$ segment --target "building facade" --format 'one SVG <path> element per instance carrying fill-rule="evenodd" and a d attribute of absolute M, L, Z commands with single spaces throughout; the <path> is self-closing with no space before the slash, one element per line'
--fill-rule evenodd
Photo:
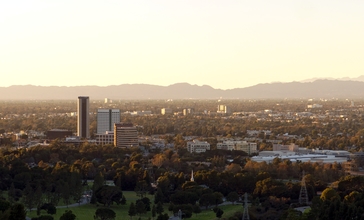
<path fill-rule="evenodd" d="M 227 114 L 225 115 L 231 114 L 231 110 L 229 106 L 223 105 L 218 105 L 217 110 L 217 114 Z"/>
<path fill-rule="evenodd" d="M 240 141 L 242 142 L 236 144 L 235 149 L 236 150 L 244 151 L 245 152 L 249 155 L 253 154 L 254 153 L 258 153 L 257 144 L 258 143 L 253 143 L 244 141 Z"/>
<path fill-rule="evenodd" d="M 172 112 L 173 114 L 172 109 L 168 108 L 162 108 L 161 111 L 162 116 L 163 115 L 172 114 Z"/>
<path fill-rule="evenodd" d="M 63 139 L 65 138 L 73 135 L 72 131 L 70 131 L 63 129 L 53 129 L 48 131 L 47 132 L 47 139 L 51 140 L 58 139 Z"/>
<path fill-rule="evenodd" d="M 120 110 L 118 109 L 98 109 L 97 112 L 97 134 L 104 134 L 109 131 L 113 131 L 114 129 L 114 124 L 116 123 L 120 123 Z"/>
<path fill-rule="evenodd" d="M 230 151 L 234 150 L 243 151 L 250 155 L 254 153 L 258 153 L 257 144 L 258 143 L 243 141 L 224 141 L 221 143 L 217 143 L 217 149 L 230 150 Z"/>
<path fill-rule="evenodd" d="M 192 114 L 194 114 L 194 109 L 192 108 L 186 108 L 185 110 L 184 108 L 182 112 L 184 116 Z"/>
<path fill-rule="evenodd" d="M 210 150 L 210 144 L 208 142 L 202 141 L 195 140 L 191 141 L 188 141 L 187 144 L 187 150 L 191 153 L 199 153 L 206 152 L 206 150 Z"/>
<path fill-rule="evenodd" d="M 77 135 L 81 138 L 88 138 L 90 137 L 89 126 L 89 97 L 85 96 L 80 96 L 78 97 L 77 108 Z"/>
<path fill-rule="evenodd" d="M 115 124 L 114 125 L 114 146 L 117 147 L 126 147 L 139 146 L 138 139 L 138 133 L 136 127 L 134 126 L 130 123 L 117 123 Z"/>
<path fill-rule="evenodd" d="M 273 151 L 287 151 L 298 152 L 299 150 L 299 146 L 294 144 L 293 142 L 292 144 L 288 145 L 277 144 L 273 144 Z"/>
<path fill-rule="evenodd" d="M 107 132 L 94 135 L 96 136 L 96 144 L 101 145 L 114 144 L 114 131 L 107 131 Z"/>
<path fill-rule="evenodd" d="M 217 143 L 217 149 L 228 150 L 232 151 L 233 150 L 234 150 L 235 145 L 235 141 L 224 141 L 221 143 Z"/>

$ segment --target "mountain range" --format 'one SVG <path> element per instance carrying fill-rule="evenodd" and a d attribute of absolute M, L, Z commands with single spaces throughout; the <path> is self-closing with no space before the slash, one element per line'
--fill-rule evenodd
<path fill-rule="evenodd" d="M 207 85 L 199 86 L 186 83 L 179 83 L 167 86 L 163 86 L 144 84 L 126 84 L 102 87 L 98 86 L 76 86 L 72 87 L 58 86 L 44 86 L 22 85 L 17 85 L 6 87 L 0 87 L 0 100 L 70 100 L 75 99 L 79 96 L 88 96 L 94 100 L 101 100 L 105 98 L 109 98 L 114 100 L 149 99 L 286 99 L 322 98 L 329 99 L 333 98 L 358 99 L 364 98 L 364 82 L 349 80 L 338 80 L 320 79 L 312 82 L 304 82 L 272 83 L 260 84 L 248 87 L 223 90 L 221 89 L 215 89 Z"/>
<path fill-rule="evenodd" d="M 329 80 L 333 80 L 350 81 L 359 81 L 364 82 L 364 75 L 363 75 L 356 77 L 352 78 L 348 77 L 336 78 L 329 77 L 323 78 L 313 78 L 300 81 L 301 82 L 312 82 L 318 80 L 322 80 L 326 79 Z"/>

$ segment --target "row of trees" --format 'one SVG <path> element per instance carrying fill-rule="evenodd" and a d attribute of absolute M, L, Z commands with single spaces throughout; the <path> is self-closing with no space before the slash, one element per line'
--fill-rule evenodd
<path fill-rule="evenodd" d="M 231 202 L 237 202 L 235 193 L 239 196 L 246 192 L 252 195 L 252 199 L 263 214 L 272 207 L 281 210 L 285 209 L 298 198 L 300 184 L 292 180 L 302 179 L 300 175 L 304 169 L 307 174 L 305 178 L 310 198 L 314 198 L 315 192 L 324 190 L 329 182 L 333 182 L 340 179 L 338 186 L 340 198 L 349 194 L 354 190 L 344 191 L 342 189 L 360 189 L 361 179 L 348 179 L 342 178 L 345 174 L 340 164 L 294 163 L 285 160 L 275 159 L 272 164 L 254 162 L 236 152 L 222 151 L 211 151 L 195 156 L 183 150 L 174 151 L 170 150 L 153 152 L 146 156 L 138 149 L 121 149 L 110 146 L 99 146 L 86 143 L 79 147 L 71 146 L 55 141 L 50 146 L 16 150 L 6 149 L 1 150 L 0 168 L 1 188 L 9 192 L 9 198 L 14 205 L 16 201 L 24 203 L 29 210 L 31 206 L 40 209 L 43 205 L 37 202 L 37 196 L 42 194 L 48 203 L 57 204 L 57 198 L 68 204 L 73 200 L 77 200 L 79 193 L 67 191 L 67 188 L 80 188 L 81 196 L 83 191 L 82 185 L 87 184 L 87 180 L 94 180 L 92 190 L 92 203 L 102 205 L 107 209 L 112 203 L 121 204 L 126 203 L 121 190 L 135 190 L 141 198 L 134 205 L 137 214 L 147 211 L 153 211 L 153 206 L 145 199 L 145 194 L 149 192 L 154 193 L 151 183 L 158 183 L 154 201 L 155 208 L 161 203 L 170 203 L 170 211 L 176 212 L 181 209 L 186 217 L 199 212 L 199 209 L 219 205 L 225 196 Z M 115 186 L 104 186 L 104 180 L 114 180 Z M 194 170 L 194 182 L 189 182 L 191 170 Z M 210 166 L 201 164 L 199 160 L 212 162 Z M 234 162 L 227 162 L 228 156 Z M 32 166 L 35 161 L 38 166 Z M 131 217 L 134 212 L 131 207 Z M 35 198 L 31 202 L 29 198 Z M 160 212 L 159 216 L 165 215 Z"/>

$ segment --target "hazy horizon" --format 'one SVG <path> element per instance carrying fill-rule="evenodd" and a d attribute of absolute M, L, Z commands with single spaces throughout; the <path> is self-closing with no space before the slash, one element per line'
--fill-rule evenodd
<path fill-rule="evenodd" d="M 337 78 L 327 77 L 319 78 L 315 78 L 305 79 L 300 81 L 282 82 L 277 82 L 279 81 L 273 82 L 267 82 L 250 85 L 242 87 L 226 88 L 220 89 L 222 88 L 216 88 L 210 85 L 204 84 L 195 84 L 187 82 L 178 82 L 167 85 L 162 85 L 147 83 L 128 83 L 109 85 L 58 85 L 37 85 L 31 84 L 17 85 L 17 84 L 6 86 L 0 86 L 0 88 L 5 88 L 13 86 L 34 86 L 39 87 L 37 86 L 44 87 L 90 87 L 94 86 L 99 87 L 108 87 L 112 86 L 129 85 L 144 85 L 159 86 L 166 87 L 171 86 L 177 84 L 189 84 L 193 86 L 208 86 L 213 88 L 214 89 L 228 90 L 232 89 L 243 88 L 252 87 L 261 84 L 268 84 L 283 83 L 287 83 L 298 82 L 303 83 L 312 82 L 318 80 L 350 80 L 357 81 L 354 79 L 361 77 L 363 77 L 362 83 L 363 81 L 364 83 L 364 75 L 362 75 L 357 77 L 346 79 L 349 77 Z"/>
<path fill-rule="evenodd" d="M 200 86 L 207 85 L 217 89 L 243 88 L 263 83 L 301 81 L 312 78 L 354 78 L 363 75 L 364 40 L 364 1 L 290 1 L 286 0 L 270 1 L 266 0 L 248 1 L 153 1 L 141 0 L 121 2 L 117 1 L 102 2 L 93 0 L 67 1 L 24 1 L 8 1 L 0 3 L 0 27 L 2 31 L 0 43 L 0 88 L 15 85 L 60 86 L 85 86 L 89 85 L 102 86 L 128 84 L 146 84 L 166 86 L 182 82 Z"/>

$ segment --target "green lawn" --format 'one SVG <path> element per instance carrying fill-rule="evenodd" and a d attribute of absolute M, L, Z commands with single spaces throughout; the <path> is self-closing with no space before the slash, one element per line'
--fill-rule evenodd
<path fill-rule="evenodd" d="M 95 212 L 97 208 L 95 205 L 88 204 L 76 207 L 71 207 L 67 209 L 57 209 L 57 214 L 53 216 L 55 220 L 58 220 L 63 213 L 67 210 L 71 210 L 77 217 L 76 219 L 81 220 L 92 220 Z M 127 201 L 127 205 L 113 205 L 110 207 L 116 214 L 116 220 L 130 219 L 130 216 L 128 216 L 128 212 L 129 206 L 131 202 L 135 202 L 138 198 L 135 192 L 129 191 L 124 191 L 123 193 Z M 206 210 L 202 209 L 202 212 L 197 215 L 197 217 L 195 213 L 189 220 L 210 220 L 217 219 L 214 212 L 210 210 Z M 228 217 L 233 215 L 237 211 L 242 211 L 243 207 L 241 205 L 228 205 L 219 207 L 224 211 L 223 217 Z M 151 213 L 150 211 L 140 217 L 141 219 L 144 220 L 151 218 Z M 26 213 L 28 217 L 36 217 L 36 211 Z M 168 211 L 168 206 L 166 204 L 164 208 L 167 213 L 171 216 L 171 212 Z M 153 196 L 148 195 L 148 196 L 153 203 Z M 139 218 L 139 216 L 134 216 L 133 219 L 136 220 Z M 46 211 L 42 211 L 41 214 L 46 215 Z"/>
<path fill-rule="evenodd" d="M 224 211 L 223 218 L 227 218 L 232 216 L 236 213 L 235 212 L 239 211 L 243 212 L 243 207 L 240 203 L 239 205 L 228 205 L 218 207 L 220 208 Z M 197 214 L 193 214 L 193 216 L 189 219 L 192 220 L 212 220 L 217 219 L 216 216 L 216 215 L 213 211 L 209 210 L 206 210 L 202 209 L 204 210 L 200 213 L 196 215 Z"/>

